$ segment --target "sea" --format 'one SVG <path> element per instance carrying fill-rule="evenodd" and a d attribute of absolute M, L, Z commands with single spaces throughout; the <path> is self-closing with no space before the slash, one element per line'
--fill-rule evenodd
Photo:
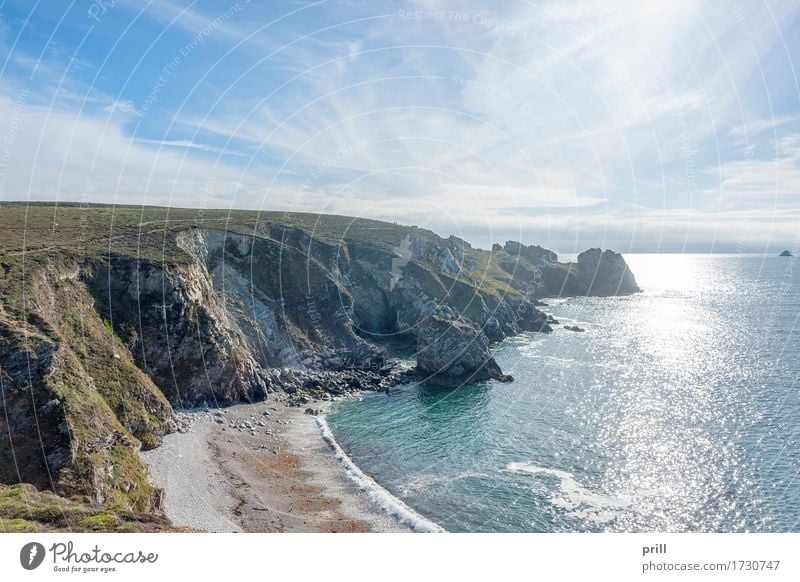
<path fill-rule="evenodd" d="M 486 382 L 450 389 L 409 383 L 388 395 L 381 392 L 338 402 L 321 422 L 350 470 L 375 500 L 419 530 L 440 528 L 456 532 L 800 532 L 800 258 L 754 255 L 630 254 L 625 257 L 643 292 L 627 297 L 548 298 L 543 309 L 561 322 L 552 334 L 530 333 L 509 339 L 495 346 L 494 355 L 504 371 L 516 377 L 513 383 Z M 585 332 L 565 331 L 563 325 L 577 325 Z"/>

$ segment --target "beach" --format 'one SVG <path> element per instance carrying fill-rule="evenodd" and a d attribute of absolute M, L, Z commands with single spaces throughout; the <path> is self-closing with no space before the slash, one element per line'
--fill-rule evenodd
<path fill-rule="evenodd" d="M 178 412 L 180 431 L 165 437 L 161 447 L 141 453 L 149 466 L 153 483 L 164 490 L 164 511 L 173 524 L 204 531 L 217 532 L 410 532 L 411 528 L 376 505 L 365 488 L 358 485 L 351 479 L 336 452 L 325 439 L 315 416 L 304 412 L 306 408 L 290 407 L 282 400 L 270 400 L 255 404 L 244 404 L 223 408 Z M 312 409 L 323 410 L 328 402 L 315 402 L 308 404 Z"/>

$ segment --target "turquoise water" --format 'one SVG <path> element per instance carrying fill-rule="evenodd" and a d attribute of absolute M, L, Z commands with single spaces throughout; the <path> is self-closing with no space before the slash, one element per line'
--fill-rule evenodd
<path fill-rule="evenodd" d="M 413 385 L 403 387 L 396 395 L 374 394 L 338 404 L 327 419 L 336 440 L 359 467 L 407 505 L 450 531 L 523 531 L 542 532 L 587 531 L 800 531 L 800 330 L 800 259 L 729 255 L 632 255 L 625 257 L 645 292 L 631 297 L 550 299 L 546 309 L 564 324 L 576 323 L 586 330 L 585 334 L 558 329 L 552 334 L 527 334 L 499 344 L 495 355 L 502 368 L 516 377 L 514 384 L 484 383 L 451 390 Z"/>

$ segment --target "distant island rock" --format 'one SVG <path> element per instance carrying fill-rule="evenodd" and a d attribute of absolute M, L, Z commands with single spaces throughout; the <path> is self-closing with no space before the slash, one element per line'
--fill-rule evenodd
<path fill-rule="evenodd" d="M 785 257 L 792 257 L 794 256 L 789 250 L 785 250 L 778 256 Z"/>

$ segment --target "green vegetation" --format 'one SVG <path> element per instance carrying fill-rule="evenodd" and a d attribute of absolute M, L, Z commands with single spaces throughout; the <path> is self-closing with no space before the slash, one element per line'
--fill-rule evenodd
<path fill-rule="evenodd" d="M 20 296 L 22 283 L 37 267 L 72 259 L 76 261 L 106 261 L 116 257 L 132 257 L 144 261 L 169 264 L 185 264 L 189 259 L 175 242 L 175 233 L 192 228 L 209 228 L 284 241 L 286 229 L 299 229 L 317 241 L 335 246 L 345 241 L 387 251 L 397 250 L 405 236 L 412 235 L 449 244 L 429 230 L 368 219 L 333 215 L 263 211 L 96 205 L 82 205 L 75 203 L 15 203 L 0 205 L 0 232 L 5 233 L 0 242 L 0 291 L 13 285 L 16 297 Z M 490 252 L 464 247 L 465 254 L 476 266 L 465 274 L 485 292 L 497 296 L 518 293 L 508 287 L 509 274 L 499 267 Z M 10 297 L 8 291 L 0 296 Z"/>
<path fill-rule="evenodd" d="M 22 484 L 11 486 L 0 485 L 0 532 L 16 533 L 31 532 L 86 531 L 98 532 L 181 531 L 170 526 L 164 518 L 150 514 L 125 511 L 113 511 L 66 499 L 48 491 L 38 491 L 32 485 Z"/>
<path fill-rule="evenodd" d="M 153 448 L 159 444 L 166 431 L 166 422 L 170 415 L 171 407 L 162 393 L 153 383 L 134 363 L 128 350 L 111 330 L 107 320 L 100 318 L 94 309 L 79 307 L 91 303 L 84 290 L 77 288 L 72 291 L 79 299 L 71 303 L 61 292 L 64 309 L 64 321 L 60 330 L 65 341 L 77 354 L 85 370 L 92 379 L 97 390 L 122 424 L 140 441 L 145 449 Z"/>
<path fill-rule="evenodd" d="M 74 466 L 69 471 L 76 490 L 85 490 L 87 486 L 95 490 L 87 492 L 90 496 L 112 508 L 148 511 L 153 492 L 147 478 L 146 468 L 137 453 L 137 446 L 98 391 L 94 387 L 94 383 L 81 366 L 77 356 L 66 350 L 63 356 L 64 360 L 56 371 L 46 379 L 47 386 L 62 403 L 66 420 L 70 427 L 75 455 Z M 109 449 L 106 444 L 109 436 L 114 444 Z"/>
<path fill-rule="evenodd" d="M 403 236 L 412 232 L 434 236 L 430 231 L 372 220 L 332 215 L 238 210 L 213 210 L 152 207 L 39 203 L 25 203 L 19 202 L 0 205 L 0 230 L 5 234 L 0 243 L 0 252 L 6 265 L 18 265 L 22 256 L 33 263 L 45 263 L 49 254 L 56 253 L 61 257 L 66 253 L 73 257 L 102 258 L 117 255 L 139 257 L 146 260 L 171 262 L 183 260 L 183 254 L 174 243 L 174 232 L 194 227 L 213 228 L 246 234 L 269 236 L 271 227 L 299 228 L 321 241 L 335 244 L 344 239 L 366 242 L 388 248 L 398 245 Z"/>

